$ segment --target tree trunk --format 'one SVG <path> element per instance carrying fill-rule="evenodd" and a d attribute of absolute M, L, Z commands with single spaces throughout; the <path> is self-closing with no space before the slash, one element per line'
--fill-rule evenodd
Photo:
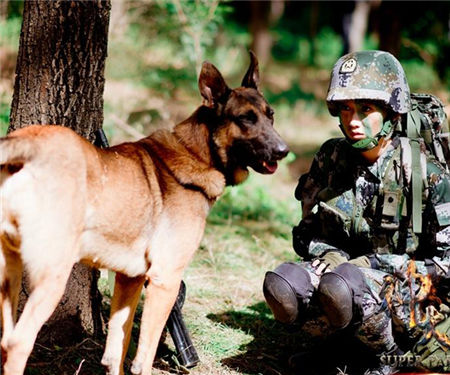
<path fill-rule="evenodd" d="M 311 66 L 316 64 L 316 39 L 318 27 L 318 21 L 320 16 L 320 12 L 319 3 L 315 1 L 310 2 L 309 37 L 309 46 L 310 50 L 309 57 L 309 62 L 308 62 Z"/>
<path fill-rule="evenodd" d="M 111 35 L 115 36 L 120 37 L 124 35 L 129 25 L 130 21 L 128 18 L 128 10 L 131 3 L 127 0 L 112 0 L 112 7 L 110 17 L 110 31 Z"/>
<path fill-rule="evenodd" d="M 404 19 L 406 19 L 404 15 L 404 9 L 405 3 L 392 1 L 382 1 L 377 11 L 377 29 L 379 36 L 379 49 L 389 52 L 398 57 L 401 49 L 401 33 Z"/>
<path fill-rule="evenodd" d="M 0 3 L 0 21 L 3 21 L 7 19 L 8 13 L 9 0 L 1 0 Z"/>
<path fill-rule="evenodd" d="M 250 31 L 252 35 L 252 41 L 251 48 L 258 57 L 259 63 L 262 67 L 268 62 L 271 54 L 271 50 L 273 43 L 273 39 L 269 28 L 274 25 L 281 17 L 284 11 L 284 0 L 273 1 L 252 1 L 249 3 L 251 16 L 250 21 Z"/>
<path fill-rule="evenodd" d="M 23 19 L 16 75 L 17 74 L 11 111 L 11 130 L 33 123 L 42 124 L 57 124 L 66 126 L 92 141 L 95 137 L 94 133 L 102 127 L 103 115 L 104 69 L 107 52 L 107 37 L 110 7 L 110 0 L 54 1 L 27 1 L 24 6 Z"/>
<path fill-rule="evenodd" d="M 351 23 L 349 33 L 349 52 L 353 52 L 360 51 L 363 47 L 364 39 L 366 34 L 369 17 L 370 9 L 370 1 L 357 1 L 351 18 Z"/>
<path fill-rule="evenodd" d="M 16 77 L 12 105 L 9 131 L 32 124 L 57 124 L 67 126 L 92 142 L 95 138 L 95 132 L 102 128 L 103 118 L 104 69 L 107 52 L 107 37 L 110 8 L 110 0 L 62 1 L 38 1 L 26 0 L 24 5 L 23 20 L 16 70 Z M 78 340 L 83 335 L 90 334 L 99 335 L 102 331 L 100 312 L 101 297 L 97 288 L 98 272 L 79 264 L 75 266 L 61 302 L 57 309 L 41 332 L 38 340 L 63 344 L 68 344 Z M 23 298 L 27 293 L 27 285 L 23 286 Z"/>

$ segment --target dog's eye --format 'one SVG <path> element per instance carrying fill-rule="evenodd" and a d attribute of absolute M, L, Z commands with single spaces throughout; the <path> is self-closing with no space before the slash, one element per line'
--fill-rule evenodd
<path fill-rule="evenodd" d="M 249 123 L 254 123 L 257 121 L 257 117 L 255 113 L 251 110 L 249 110 L 249 111 L 245 113 L 238 116 L 237 118 L 239 122 L 244 123 L 242 122 Z"/>
<path fill-rule="evenodd" d="M 273 118 L 274 114 L 274 110 L 272 108 L 268 107 L 267 110 L 266 115 L 268 116 L 266 117 Z"/>

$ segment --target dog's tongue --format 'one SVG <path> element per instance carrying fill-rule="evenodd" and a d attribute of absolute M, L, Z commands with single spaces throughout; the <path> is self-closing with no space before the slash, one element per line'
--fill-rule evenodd
<path fill-rule="evenodd" d="M 275 172 L 277 168 L 278 165 L 277 162 L 269 162 L 263 161 L 263 166 L 266 170 L 268 174 L 269 173 L 271 174 Z"/>

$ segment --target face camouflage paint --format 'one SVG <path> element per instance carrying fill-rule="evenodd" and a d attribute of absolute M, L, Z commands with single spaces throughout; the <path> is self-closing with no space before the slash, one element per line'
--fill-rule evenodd
<path fill-rule="evenodd" d="M 364 110 L 367 104 L 363 103 L 361 104 L 356 104 L 354 107 L 359 118 L 355 120 L 353 118 L 349 119 L 348 114 L 346 120 L 340 111 L 339 113 L 340 127 L 348 142 L 356 149 L 360 151 L 364 151 L 369 150 L 377 146 L 380 138 L 389 134 L 392 129 L 391 121 L 384 121 L 382 112 L 385 110 L 378 106 L 371 105 L 375 110 L 367 114 Z M 364 131 L 364 138 L 358 140 L 349 135 L 350 129 L 357 129 L 352 131 L 357 133 L 358 135 L 360 131 Z M 360 121 L 363 126 L 359 127 L 355 124 L 351 125 L 355 121 Z"/>

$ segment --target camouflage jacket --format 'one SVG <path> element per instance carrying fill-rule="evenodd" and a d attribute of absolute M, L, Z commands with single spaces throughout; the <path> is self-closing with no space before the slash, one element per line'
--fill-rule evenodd
<path fill-rule="evenodd" d="M 423 196 L 422 233 L 417 235 L 413 231 L 411 225 L 411 188 L 402 144 L 408 139 L 395 136 L 385 153 L 373 165 L 368 165 L 364 158 L 342 138 L 332 139 L 324 143 L 315 157 L 309 172 L 301 177 L 295 192 L 296 198 L 302 202 L 302 220 L 293 230 L 293 242 L 295 251 L 306 260 L 323 255 L 326 251 L 339 250 L 350 258 L 372 254 L 413 254 L 416 259 L 431 258 L 437 256 L 441 258 L 450 257 L 450 177 L 433 157 L 422 153 L 423 177 L 425 187 Z"/>

